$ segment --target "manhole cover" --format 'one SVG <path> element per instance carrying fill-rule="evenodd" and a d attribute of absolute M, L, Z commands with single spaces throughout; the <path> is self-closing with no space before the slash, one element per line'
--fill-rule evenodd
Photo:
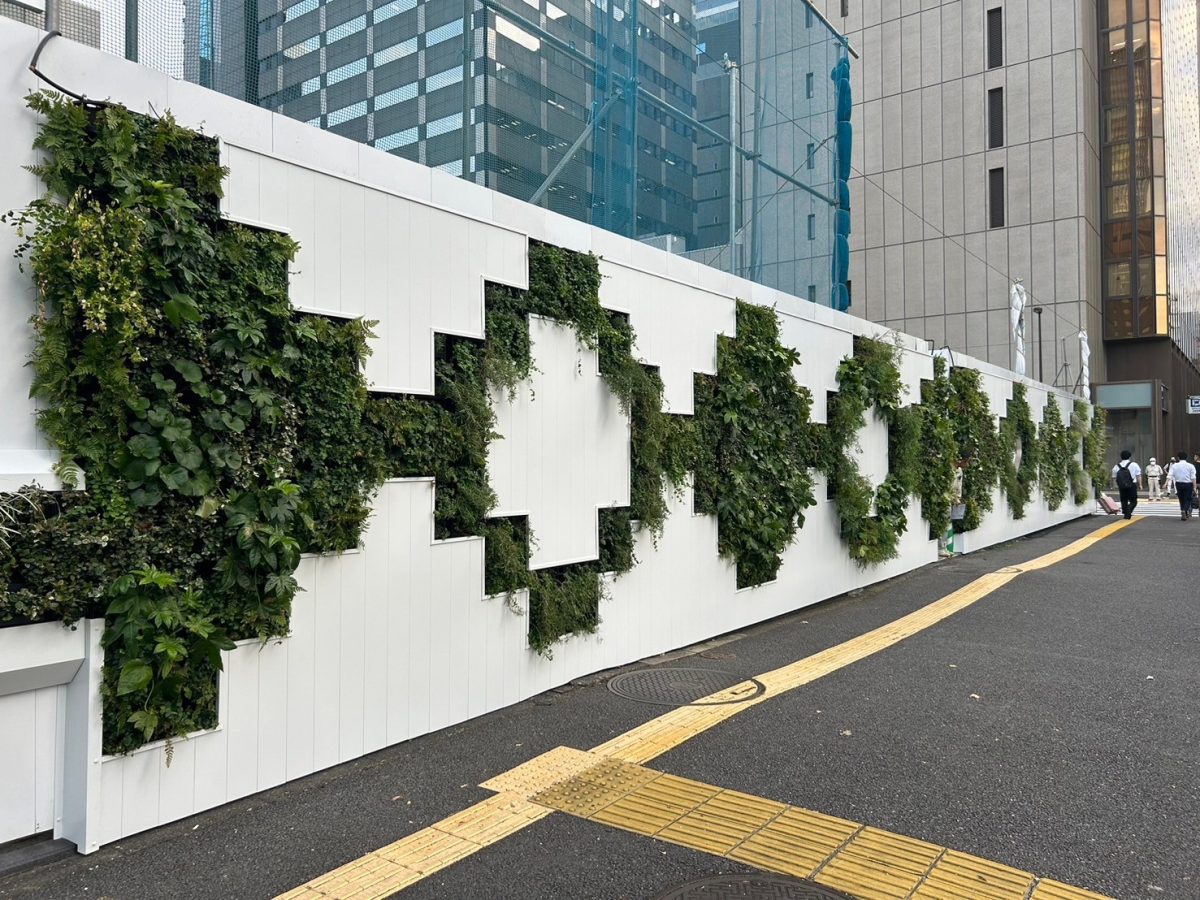
<path fill-rule="evenodd" d="M 624 698 L 646 703 L 671 706 L 698 705 L 718 705 L 744 702 L 763 693 L 766 687 L 755 679 L 719 669 L 676 667 L 661 667 L 618 674 L 608 682 L 609 690 Z M 736 696 L 726 700 L 699 702 L 705 697 L 743 683 L 747 684 Z"/>
<path fill-rule="evenodd" d="M 739 877 L 720 876 L 702 879 L 669 889 L 652 900 L 815 900 L 854 900 L 848 895 L 811 882 L 781 877 Z"/>

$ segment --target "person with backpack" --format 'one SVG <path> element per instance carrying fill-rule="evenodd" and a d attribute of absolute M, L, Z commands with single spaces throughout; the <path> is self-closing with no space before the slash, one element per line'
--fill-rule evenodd
<path fill-rule="evenodd" d="M 1170 476 L 1175 485 L 1181 512 L 1181 520 L 1189 520 L 1191 516 L 1196 477 L 1196 467 L 1191 464 L 1186 453 L 1181 451 L 1177 461 L 1170 467 Z"/>
<path fill-rule="evenodd" d="M 1131 459 L 1131 452 L 1125 449 L 1121 454 L 1121 461 L 1113 467 L 1112 474 L 1119 492 L 1122 510 L 1125 519 L 1130 519 L 1138 501 L 1138 490 L 1142 473 L 1139 465 Z"/>

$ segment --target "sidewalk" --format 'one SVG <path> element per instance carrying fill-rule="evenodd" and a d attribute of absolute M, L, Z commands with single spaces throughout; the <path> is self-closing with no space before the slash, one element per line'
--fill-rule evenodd
<path fill-rule="evenodd" d="M 1200 590 L 1183 591 L 1178 562 L 1180 549 L 1197 560 L 1200 535 L 1181 521 L 1138 520 L 1076 555 L 1020 575 L 910 637 L 690 734 L 641 768 L 662 772 L 926 842 L 1115 897 L 1200 897 L 1195 835 L 1200 833 L 1200 724 L 1193 701 L 1200 687 Z M 614 695 L 603 676 L 171 826 L 0 882 L 1 897 L 272 897 L 497 795 L 479 785 L 562 746 L 576 756 L 671 711 Z M 413 883 L 400 896 L 422 898 L 651 898 L 675 885 L 713 873 L 762 873 L 746 864 L 586 818 L 566 799 L 557 811 Z M 656 666 L 731 671 L 731 682 L 781 669 L 901 618 L 990 574 L 1050 552 L 1113 522 L 1093 517 L 980 554 L 958 557 L 853 596 L 837 599 L 749 631 L 734 641 Z"/>

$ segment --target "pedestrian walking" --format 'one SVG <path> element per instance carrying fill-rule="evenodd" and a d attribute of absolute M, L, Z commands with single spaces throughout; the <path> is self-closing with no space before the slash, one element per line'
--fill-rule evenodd
<path fill-rule="evenodd" d="M 1140 483 L 1142 471 L 1139 465 L 1131 459 L 1131 452 L 1125 449 L 1121 454 L 1120 462 L 1113 467 L 1112 475 L 1118 489 L 1122 509 L 1125 519 L 1130 519 L 1138 501 L 1138 490 Z"/>
<path fill-rule="evenodd" d="M 1177 456 L 1172 456 L 1167 464 L 1165 472 L 1166 478 L 1166 486 L 1165 484 L 1166 495 L 1168 499 L 1175 495 L 1175 488 L 1173 479 L 1171 476 L 1171 468 L 1177 461 Z"/>
<path fill-rule="evenodd" d="M 1145 472 L 1149 496 L 1148 499 L 1152 501 L 1159 501 L 1162 497 L 1162 484 L 1163 468 L 1157 464 L 1156 458 L 1151 458 Z"/>
<path fill-rule="evenodd" d="M 1200 489 L 1197 488 L 1195 475 L 1193 479 L 1192 504 L 1192 510 L 1200 510 Z M 1200 472 L 1200 452 L 1194 455 L 1193 464 L 1193 472 Z"/>
<path fill-rule="evenodd" d="M 1181 511 L 1181 520 L 1187 520 L 1191 518 L 1197 469 L 1193 464 L 1188 461 L 1188 455 L 1184 452 L 1180 452 L 1177 461 L 1171 466 L 1170 476 L 1175 486 Z"/>

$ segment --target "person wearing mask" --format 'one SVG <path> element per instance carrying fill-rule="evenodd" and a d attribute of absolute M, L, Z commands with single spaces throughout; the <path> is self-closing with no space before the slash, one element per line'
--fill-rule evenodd
<path fill-rule="evenodd" d="M 1175 493 L 1174 483 L 1170 473 L 1172 467 L 1177 461 L 1177 456 L 1172 456 L 1165 468 L 1166 483 L 1165 488 L 1166 496 L 1169 500 Z"/>
<path fill-rule="evenodd" d="M 1130 519 L 1138 501 L 1138 491 L 1142 472 L 1140 466 L 1131 459 L 1131 451 L 1123 450 L 1121 454 L 1120 462 L 1112 468 L 1112 476 L 1119 492 L 1121 506 L 1125 519 Z"/>
<path fill-rule="evenodd" d="M 1157 464 L 1156 458 L 1151 458 L 1145 472 L 1149 496 L 1147 497 L 1151 501 L 1159 501 L 1162 497 L 1162 483 L 1163 468 Z"/>
<path fill-rule="evenodd" d="M 1189 462 L 1187 452 L 1181 452 L 1178 456 L 1178 460 L 1171 466 L 1170 476 L 1175 485 L 1181 512 L 1181 520 L 1187 520 L 1191 518 L 1197 468 Z"/>

